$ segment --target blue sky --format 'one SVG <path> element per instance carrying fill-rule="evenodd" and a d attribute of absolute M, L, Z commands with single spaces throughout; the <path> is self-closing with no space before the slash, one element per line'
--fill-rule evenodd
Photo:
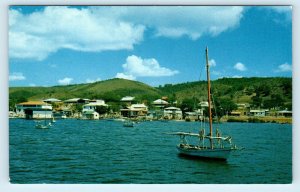
<path fill-rule="evenodd" d="M 234 6 L 145 6 L 112 6 L 79 7 L 69 6 L 11 6 L 9 10 L 9 86 L 48 86 L 87 83 L 118 77 L 140 81 L 155 86 L 171 83 L 178 83 L 205 79 L 204 65 L 205 61 L 204 49 L 208 45 L 211 68 L 211 78 L 216 79 L 224 77 L 292 77 L 292 9 L 288 6 L 252 6 L 248 7 Z"/>

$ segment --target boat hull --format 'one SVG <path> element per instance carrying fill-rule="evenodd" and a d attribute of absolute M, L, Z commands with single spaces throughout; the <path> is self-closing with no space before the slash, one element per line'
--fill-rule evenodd
<path fill-rule="evenodd" d="M 220 159 L 226 160 L 229 156 L 232 149 L 230 148 L 223 148 L 209 149 L 193 147 L 183 146 L 178 145 L 177 148 L 180 154 L 197 157 L 207 158 Z"/>

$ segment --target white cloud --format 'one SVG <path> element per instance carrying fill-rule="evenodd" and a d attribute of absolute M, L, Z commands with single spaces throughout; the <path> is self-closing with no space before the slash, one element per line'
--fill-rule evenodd
<path fill-rule="evenodd" d="M 58 80 L 58 83 L 61 85 L 66 85 L 70 84 L 73 80 L 73 78 L 66 77 L 63 79 Z"/>
<path fill-rule="evenodd" d="M 86 78 L 86 83 L 93 83 L 99 81 L 101 81 L 101 78 L 98 78 L 93 80 L 88 78 L 87 80 Z"/>
<path fill-rule="evenodd" d="M 274 71 L 278 73 L 281 72 L 291 72 L 292 70 L 292 65 L 288 64 L 289 63 L 285 63 L 283 64 L 278 66 L 278 68 Z"/>
<path fill-rule="evenodd" d="M 98 51 L 109 50 L 132 49 L 134 45 L 140 42 L 143 38 L 144 26 L 109 18 L 109 15 L 102 15 L 101 12 L 96 13 L 90 8 L 79 9 L 62 6 L 49 6 L 42 10 L 29 14 L 23 14 L 16 10 L 9 10 L 9 52 L 11 58 L 26 58 L 39 60 L 43 60 L 50 54 L 64 48 L 81 51 Z"/>
<path fill-rule="evenodd" d="M 216 63 L 214 59 L 210 59 L 212 60 L 209 60 L 209 66 L 211 67 L 215 67 L 216 65 Z"/>
<path fill-rule="evenodd" d="M 24 80 L 27 78 L 23 75 L 24 74 L 19 72 L 15 72 L 9 75 L 9 81 L 17 81 Z"/>
<path fill-rule="evenodd" d="M 128 56 L 126 60 L 126 63 L 122 65 L 124 72 L 122 73 L 118 73 L 116 77 L 124 77 L 128 79 L 134 79 L 137 77 L 155 77 L 168 76 L 172 76 L 180 72 L 176 70 L 172 70 L 164 67 L 161 67 L 157 60 L 153 58 L 148 59 L 144 59 L 140 57 L 133 55 L 132 56 Z"/>
<path fill-rule="evenodd" d="M 233 78 L 243 78 L 243 76 L 235 75 L 233 76 L 231 77 Z"/>
<path fill-rule="evenodd" d="M 29 59 L 42 60 L 46 58 L 52 53 L 65 48 L 79 51 L 98 52 L 106 50 L 114 50 L 133 49 L 135 45 L 141 42 L 146 29 L 153 29 L 156 36 L 161 36 L 175 38 L 186 36 L 194 40 L 199 38 L 204 35 L 208 35 L 215 36 L 225 31 L 238 26 L 244 10 L 243 6 L 147 6 L 143 7 L 139 6 L 111 6 L 89 7 L 79 9 L 71 7 L 61 6 L 46 6 L 44 9 L 30 14 L 23 14 L 19 10 L 9 9 L 9 53 L 10 58 L 25 58 Z"/>
<path fill-rule="evenodd" d="M 236 27 L 243 15 L 244 8 L 241 6 L 170 6 L 163 6 L 159 7 L 155 6 L 149 6 L 147 7 L 127 7 L 127 10 L 123 10 L 121 15 L 127 20 L 139 23 L 142 23 L 148 27 L 155 29 L 157 36 L 174 37 L 172 38 L 180 37 L 185 35 L 192 39 L 197 39 L 206 34 L 214 36 L 219 34 L 229 29 Z M 119 7 L 114 8 L 118 9 Z"/>
<path fill-rule="evenodd" d="M 37 85 L 33 83 L 30 83 L 29 86 L 31 87 L 35 87 Z"/>
<path fill-rule="evenodd" d="M 242 71 L 246 71 L 247 70 L 246 66 L 242 63 L 239 62 L 235 64 L 234 67 L 236 70 Z"/>
<path fill-rule="evenodd" d="M 134 80 L 137 78 L 135 77 L 134 76 L 129 74 L 130 75 L 127 75 L 123 73 L 117 73 L 115 77 L 118 78 L 126 79 L 130 80 Z"/>

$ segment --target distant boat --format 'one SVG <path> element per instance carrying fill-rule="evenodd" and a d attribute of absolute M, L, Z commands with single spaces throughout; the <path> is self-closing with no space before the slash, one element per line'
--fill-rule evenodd
<path fill-rule="evenodd" d="M 209 73 L 208 52 L 208 47 L 205 51 L 206 55 L 207 80 L 208 94 L 208 102 L 209 124 L 210 130 L 209 134 L 205 135 L 205 129 L 201 129 L 198 133 L 191 133 L 183 132 L 167 133 L 167 134 L 180 136 L 180 143 L 176 147 L 180 154 L 188 155 L 189 156 L 209 158 L 220 159 L 226 160 L 230 156 L 231 151 L 239 149 L 231 143 L 232 138 L 229 136 L 223 138 L 217 129 L 215 135 L 213 135 L 212 116 L 211 107 L 212 109 L 211 102 L 211 96 L 210 77 Z M 186 139 L 187 136 L 198 138 L 197 144 L 189 144 Z M 207 141 L 209 142 L 204 142 Z"/>

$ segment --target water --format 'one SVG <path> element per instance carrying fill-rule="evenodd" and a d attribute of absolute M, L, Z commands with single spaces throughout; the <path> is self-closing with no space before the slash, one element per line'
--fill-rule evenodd
<path fill-rule="evenodd" d="M 197 131 L 199 126 L 198 122 L 143 122 L 138 124 L 133 128 L 123 127 L 121 122 L 101 120 L 94 121 L 69 119 L 65 120 L 57 120 L 54 126 L 47 130 L 38 129 L 34 128 L 34 121 L 19 119 L 10 119 L 9 123 L 10 155 L 10 178 L 12 183 L 134 183 L 138 184 L 143 183 L 176 183 L 180 184 L 187 183 L 203 184 L 208 183 L 228 183 L 232 184 L 241 183 L 292 183 L 292 126 L 284 124 L 228 123 L 219 125 L 220 130 L 233 136 L 235 143 L 245 148 L 245 150 L 233 152 L 230 158 L 226 161 L 219 161 L 196 159 L 179 156 L 175 146 L 179 142 L 179 137 L 162 134 L 166 132 L 175 131 Z"/>

